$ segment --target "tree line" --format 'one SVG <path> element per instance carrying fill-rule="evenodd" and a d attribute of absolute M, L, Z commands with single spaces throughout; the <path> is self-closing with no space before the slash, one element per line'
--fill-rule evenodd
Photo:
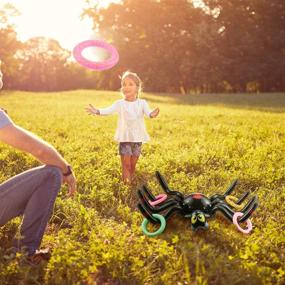
<path fill-rule="evenodd" d="M 118 75 L 127 69 L 137 72 L 144 82 L 146 91 L 183 93 L 195 92 L 199 93 L 226 92 L 276 92 L 285 90 L 285 2 L 281 0 L 268 1 L 262 0 L 204 0 L 202 5 L 197 7 L 189 0 L 125 0 L 118 4 L 112 4 L 106 8 L 100 8 L 91 4 L 83 11 L 83 15 L 92 19 L 95 32 L 118 49 L 120 60 L 116 66 L 106 71 L 90 71 L 71 60 L 71 52 L 62 48 L 56 40 L 40 37 L 30 39 L 24 43 L 17 40 L 17 35 L 13 26 L 8 20 L 18 12 L 10 5 L 4 6 L 0 13 L 0 57 L 5 78 L 6 88 L 39 91 L 68 90 L 78 88 L 88 88 L 118 90 L 120 84 Z"/>

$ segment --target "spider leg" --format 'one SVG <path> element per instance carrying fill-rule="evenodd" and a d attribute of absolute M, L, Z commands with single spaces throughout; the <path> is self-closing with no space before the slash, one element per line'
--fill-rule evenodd
<path fill-rule="evenodd" d="M 241 211 L 242 212 L 244 212 L 251 208 L 253 205 L 254 204 L 257 202 L 257 197 L 255 196 L 253 196 L 247 203 Z"/>
<path fill-rule="evenodd" d="M 177 201 L 173 199 L 169 199 L 161 204 L 159 205 L 153 206 L 149 203 L 148 199 L 144 196 L 144 193 L 142 189 L 139 189 L 138 191 L 138 195 L 141 201 L 140 204 L 144 206 L 144 208 L 148 210 L 148 212 L 153 213 L 158 213 L 167 209 L 170 207 L 177 206 L 178 204 L 178 202 Z"/>
<path fill-rule="evenodd" d="M 219 194 L 216 194 L 210 197 L 210 199 L 211 203 L 213 207 L 218 204 L 224 201 L 224 197 L 223 196 Z"/>
<path fill-rule="evenodd" d="M 159 222 L 153 217 L 151 212 L 150 212 L 140 203 L 138 203 L 137 206 L 140 211 L 146 219 L 150 221 L 150 222 L 154 224 Z"/>
<path fill-rule="evenodd" d="M 143 187 L 142 185 L 144 193 L 148 196 L 149 200 L 154 201 L 156 200 L 155 196 L 152 194 L 150 190 L 147 186 L 143 185 Z"/>
<path fill-rule="evenodd" d="M 228 188 L 224 194 L 215 194 L 210 197 L 210 200 L 213 206 L 219 203 L 220 202 L 224 201 L 225 197 L 229 195 L 234 189 L 238 182 L 238 179 L 237 179 L 232 182 L 232 183 Z"/>
<path fill-rule="evenodd" d="M 238 220 L 241 222 L 243 222 L 247 220 L 252 214 L 257 207 L 258 205 L 258 201 L 257 196 L 254 196 L 247 204 L 241 212 L 243 213 L 243 216 Z"/>
<path fill-rule="evenodd" d="M 232 183 L 223 195 L 224 197 L 228 195 L 233 192 L 234 189 L 238 182 L 238 179 L 237 179 L 232 182 Z"/>
<path fill-rule="evenodd" d="M 254 196 L 241 211 L 243 214 L 243 215 L 239 220 L 239 222 L 243 222 L 247 220 L 251 215 L 258 205 L 256 196 Z M 232 219 L 235 212 L 224 202 L 222 200 L 221 202 L 215 205 L 212 210 L 212 213 L 214 213 L 218 210 L 222 212 L 226 218 L 227 217 L 232 223 Z"/>
<path fill-rule="evenodd" d="M 174 195 L 180 199 L 182 201 L 184 199 L 184 195 L 181 193 L 177 191 L 174 191 L 170 190 L 170 189 L 166 181 L 162 175 L 161 175 L 159 171 L 156 171 L 156 176 L 161 186 L 166 193 L 170 195 Z"/>
<path fill-rule="evenodd" d="M 140 211 L 146 219 L 150 221 L 151 223 L 155 224 L 159 222 L 157 219 L 152 216 L 152 214 L 160 211 L 156 211 L 152 212 L 144 205 L 146 204 L 138 203 L 137 206 Z M 177 206 L 170 207 L 172 206 L 170 205 L 169 204 L 170 210 L 164 215 L 163 216 L 165 217 L 166 221 L 171 215 L 173 213 L 176 211 L 180 210 L 181 209 Z"/>
<path fill-rule="evenodd" d="M 223 202 L 221 202 L 217 204 L 213 207 L 212 212 L 212 214 L 215 214 L 217 210 L 218 211 L 222 212 L 225 217 L 232 222 L 233 216 L 235 212 L 228 206 Z"/>
<path fill-rule="evenodd" d="M 245 193 L 244 193 L 242 197 L 237 200 L 239 201 L 235 202 L 239 205 L 249 196 L 250 192 L 249 191 Z"/>
<path fill-rule="evenodd" d="M 173 214 L 176 212 L 178 212 L 182 210 L 183 209 L 179 206 L 175 206 L 171 208 L 170 207 L 170 211 L 169 209 L 164 216 L 167 221 L 172 215 Z"/>

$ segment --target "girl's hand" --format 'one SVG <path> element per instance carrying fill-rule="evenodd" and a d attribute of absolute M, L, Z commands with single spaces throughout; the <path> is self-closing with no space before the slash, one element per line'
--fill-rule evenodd
<path fill-rule="evenodd" d="M 150 117 L 153 118 L 157 117 L 160 111 L 160 110 L 161 109 L 157 108 L 155 109 L 150 113 Z"/>
<path fill-rule="evenodd" d="M 88 105 L 90 106 L 85 108 L 86 112 L 90 115 L 100 115 L 100 111 L 97 109 L 91 104 Z"/>

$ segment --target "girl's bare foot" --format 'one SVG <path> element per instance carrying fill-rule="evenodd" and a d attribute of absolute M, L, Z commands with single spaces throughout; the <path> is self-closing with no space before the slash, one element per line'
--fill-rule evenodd
<path fill-rule="evenodd" d="M 131 185 L 136 185 L 137 181 L 136 177 L 134 175 L 131 180 Z"/>
<path fill-rule="evenodd" d="M 123 179 L 124 184 L 127 185 L 131 185 L 131 180 L 128 178 L 124 178 L 126 179 Z"/>

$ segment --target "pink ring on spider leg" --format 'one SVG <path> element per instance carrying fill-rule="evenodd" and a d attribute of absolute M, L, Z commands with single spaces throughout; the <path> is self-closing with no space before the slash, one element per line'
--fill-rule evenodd
<path fill-rule="evenodd" d="M 246 229 L 241 228 L 238 222 L 237 218 L 243 216 L 243 213 L 239 212 L 236 212 L 233 216 L 233 223 L 237 226 L 238 230 L 242 232 L 243 233 L 247 234 L 251 232 L 252 228 L 252 224 L 250 220 L 251 219 L 246 219 L 247 227 Z"/>
<path fill-rule="evenodd" d="M 117 64 L 119 60 L 119 55 L 115 47 L 109 44 L 102 40 L 87 40 L 80 43 L 74 47 L 73 51 L 73 55 L 77 62 L 81 65 L 90 69 L 95 70 L 106 70 L 111 68 Z M 99 62 L 91 61 L 83 57 L 82 53 L 84 49 L 89 47 L 97 47 L 102 48 L 109 52 L 111 56 L 110 58 L 102 62 Z"/>
<path fill-rule="evenodd" d="M 150 205 L 154 206 L 159 204 L 167 199 L 167 195 L 165 194 L 160 194 L 155 197 L 155 201 L 151 201 L 149 200 Z"/>

